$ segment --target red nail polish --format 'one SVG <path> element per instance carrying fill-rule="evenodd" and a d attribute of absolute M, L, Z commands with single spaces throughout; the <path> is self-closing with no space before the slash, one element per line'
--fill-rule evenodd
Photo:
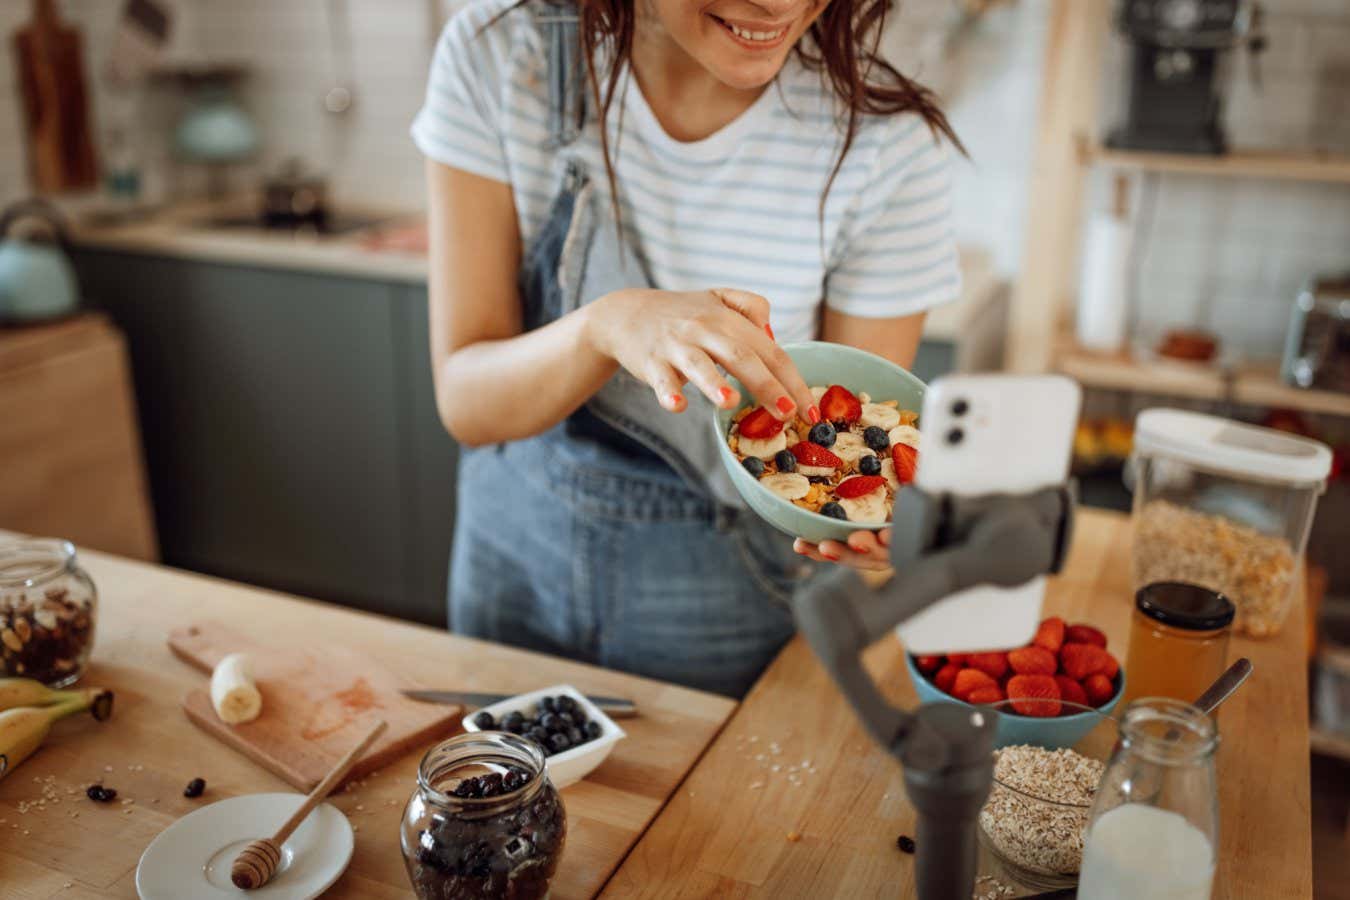
<path fill-rule="evenodd" d="M 840 557 L 829 554 L 821 551 L 821 556 L 829 561 L 836 562 L 840 561 Z"/>
<path fill-rule="evenodd" d="M 776 400 L 776 405 L 780 412 L 786 415 L 792 412 L 793 408 L 793 404 L 789 398 L 784 395 Z"/>
<path fill-rule="evenodd" d="M 668 405 L 673 409 L 680 409 L 684 404 L 684 397 L 679 394 L 671 394 L 668 398 Z"/>
<path fill-rule="evenodd" d="M 775 336 L 770 324 L 766 323 L 764 327 L 766 332 L 770 339 L 776 341 Z"/>
<path fill-rule="evenodd" d="M 719 392 L 723 405 L 731 401 L 733 394 L 732 388 L 724 387 L 720 388 Z"/>
<path fill-rule="evenodd" d="M 808 416 L 811 423 L 815 424 L 819 422 L 821 417 L 818 407 L 812 404 L 808 411 Z"/>

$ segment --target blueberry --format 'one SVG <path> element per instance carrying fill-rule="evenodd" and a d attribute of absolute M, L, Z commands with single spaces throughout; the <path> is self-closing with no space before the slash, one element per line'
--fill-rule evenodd
<path fill-rule="evenodd" d="M 882 468 L 880 459 L 874 455 L 868 455 L 861 458 L 859 462 L 859 471 L 864 475 L 874 476 L 881 474 Z"/>
<path fill-rule="evenodd" d="M 907 835 L 900 835 L 897 839 L 897 846 L 899 850 L 907 854 L 914 854 L 916 850 L 916 843 L 913 838 Z"/>
<path fill-rule="evenodd" d="M 586 724 L 584 729 L 587 739 L 593 740 L 600 737 L 603 730 L 599 722 L 591 721 Z"/>
<path fill-rule="evenodd" d="M 741 461 L 743 466 L 752 476 L 757 478 L 764 474 L 765 468 L 763 461 L 755 457 L 748 457 Z"/>
<path fill-rule="evenodd" d="M 496 727 L 496 722 L 493 716 L 487 711 L 481 711 L 473 717 L 473 723 L 481 730 L 492 730 Z"/>
<path fill-rule="evenodd" d="M 508 714 L 502 721 L 501 726 L 503 730 L 515 734 L 520 734 L 524 732 L 526 720 L 520 712 L 516 711 Z"/>
<path fill-rule="evenodd" d="M 571 743 L 565 733 L 554 733 L 549 736 L 548 741 L 548 746 L 551 751 L 555 753 L 561 753 L 571 748 Z"/>
<path fill-rule="evenodd" d="M 567 723 L 562 716 L 556 713 L 551 712 L 544 715 L 540 718 L 540 726 L 549 733 L 556 733 L 566 728 Z"/>
<path fill-rule="evenodd" d="M 547 746 L 547 741 L 550 733 L 542 726 L 536 725 L 528 729 L 527 736 L 543 746 Z"/>
<path fill-rule="evenodd" d="M 556 701 L 554 697 L 550 696 L 544 696 L 539 705 L 541 713 L 548 712 L 554 712 L 556 709 Z"/>
<path fill-rule="evenodd" d="M 183 795 L 188 798 L 196 798 L 201 796 L 205 789 L 206 783 L 202 778 L 198 777 L 191 780 L 184 789 Z"/>
<path fill-rule="evenodd" d="M 889 448 L 890 443 L 888 435 L 886 431 L 878 426 L 869 426 L 864 430 L 863 437 L 864 441 L 867 446 L 878 453 L 882 452 Z"/>
<path fill-rule="evenodd" d="M 574 725 L 567 727 L 565 733 L 571 746 L 576 746 L 585 742 L 585 738 L 581 729 Z"/>
<path fill-rule="evenodd" d="M 565 716 L 571 723 L 579 727 L 584 727 L 588 719 L 585 712 L 580 709 L 576 709 Z"/>
<path fill-rule="evenodd" d="M 813 426 L 810 430 L 808 436 L 809 441 L 823 447 L 829 447 L 833 446 L 836 440 L 836 430 L 834 426 L 825 420 Z"/>
<path fill-rule="evenodd" d="M 116 789 L 107 788 L 96 784 L 89 787 L 86 791 L 88 798 L 97 802 L 109 802 L 115 798 L 117 794 Z"/>
<path fill-rule="evenodd" d="M 843 520 L 847 520 L 847 514 L 843 507 L 837 502 L 832 501 L 823 505 L 820 510 L 820 514 L 833 518 Z"/>
<path fill-rule="evenodd" d="M 557 698 L 556 705 L 558 712 L 563 713 L 571 713 L 578 709 L 578 703 L 573 697 L 566 695 L 561 695 Z"/>
<path fill-rule="evenodd" d="M 779 472 L 790 473 L 795 471 L 797 465 L 795 456 L 787 449 L 777 452 L 774 459 Z"/>

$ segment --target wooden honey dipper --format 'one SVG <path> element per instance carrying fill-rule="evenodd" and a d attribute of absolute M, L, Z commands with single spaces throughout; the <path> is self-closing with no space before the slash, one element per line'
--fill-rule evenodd
<path fill-rule="evenodd" d="M 255 840 L 242 850 L 231 865 L 231 881 L 240 890 L 252 890 L 263 886 L 273 877 L 281 859 L 281 847 L 290 835 L 334 788 L 387 727 L 387 723 L 381 719 L 362 740 L 344 756 L 307 797 L 304 802 L 271 837 Z"/>

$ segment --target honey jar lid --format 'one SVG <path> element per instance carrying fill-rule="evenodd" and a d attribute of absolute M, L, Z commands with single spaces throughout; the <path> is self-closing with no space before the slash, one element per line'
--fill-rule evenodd
<path fill-rule="evenodd" d="M 1223 594 L 1201 586 L 1182 582 L 1156 582 L 1139 589 L 1136 594 L 1136 608 L 1144 615 L 1166 625 L 1187 630 L 1210 631 L 1226 627 L 1231 624 L 1235 614 L 1235 606 Z"/>

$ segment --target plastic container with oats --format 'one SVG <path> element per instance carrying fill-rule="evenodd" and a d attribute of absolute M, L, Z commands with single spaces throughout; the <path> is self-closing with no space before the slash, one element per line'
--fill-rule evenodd
<path fill-rule="evenodd" d="M 1207 415 L 1172 409 L 1152 409 L 1141 412 L 1136 421 L 1134 450 L 1126 476 L 1133 478 L 1133 573 L 1135 590 L 1152 583 L 1168 581 L 1196 584 L 1226 595 L 1236 607 L 1235 631 L 1261 637 L 1279 633 L 1293 597 L 1314 512 L 1331 468 L 1331 450 L 1317 441 Z"/>

